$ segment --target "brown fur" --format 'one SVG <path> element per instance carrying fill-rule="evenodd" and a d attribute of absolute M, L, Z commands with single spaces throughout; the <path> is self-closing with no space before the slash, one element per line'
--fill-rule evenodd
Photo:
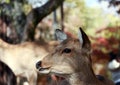
<path fill-rule="evenodd" d="M 111 81 L 105 78 L 104 78 L 101 80 L 97 78 L 93 72 L 91 61 L 90 55 L 91 51 L 91 47 L 90 42 L 86 34 L 80 28 L 80 33 L 79 39 L 69 38 L 67 38 L 63 32 L 59 30 L 56 31 L 57 35 L 59 39 L 58 40 L 62 42 L 52 51 L 52 52 L 42 59 L 43 60 L 37 63 L 37 68 L 40 72 L 41 73 L 48 74 L 53 74 L 66 78 L 70 84 L 71 85 L 114 85 Z"/>

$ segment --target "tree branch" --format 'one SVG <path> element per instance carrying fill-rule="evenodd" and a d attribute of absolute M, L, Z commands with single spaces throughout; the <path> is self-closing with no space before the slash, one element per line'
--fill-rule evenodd
<path fill-rule="evenodd" d="M 28 40 L 30 39 L 28 39 L 30 36 L 31 39 L 29 40 L 34 40 L 35 29 L 38 23 L 45 17 L 58 8 L 64 1 L 65 0 L 49 0 L 47 3 L 40 7 L 34 9 L 29 13 L 27 17 L 27 21 L 25 27 L 24 28 L 25 32 L 24 30 L 24 36 L 23 41 Z"/>

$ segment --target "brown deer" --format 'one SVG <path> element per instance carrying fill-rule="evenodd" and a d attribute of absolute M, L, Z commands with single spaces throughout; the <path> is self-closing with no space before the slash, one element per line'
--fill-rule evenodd
<path fill-rule="evenodd" d="M 39 71 L 40 73 L 47 74 L 56 75 L 62 77 L 63 77 L 68 81 L 70 85 L 114 85 L 112 81 L 100 76 L 95 76 L 95 75 L 92 68 L 91 59 L 90 57 L 91 53 L 91 46 L 90 41 L 84 31 L 80 28 L 79 34 L 79 38 L 77 39 L 70 37 L 68 37 L 65 33 L 58 29 L 55 31 L 57 39 L 61 42 L 51 53 L 46 56 L 40 61 L 36 63 L 36 67 Z"/>

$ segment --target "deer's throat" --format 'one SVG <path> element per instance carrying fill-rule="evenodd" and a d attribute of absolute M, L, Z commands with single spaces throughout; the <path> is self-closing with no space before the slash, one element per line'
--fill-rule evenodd
<path fill-rule="evenodd" d="M 70 85 L 95 85 L 95 83 L 99 82 L 95 75 L 91 72 L 89 72 L 85 74 L 84 72 L 77 72 L 79 73 L 75 73 L 71 74 L 68 78 L 68 82 L 69 80 Z"/>

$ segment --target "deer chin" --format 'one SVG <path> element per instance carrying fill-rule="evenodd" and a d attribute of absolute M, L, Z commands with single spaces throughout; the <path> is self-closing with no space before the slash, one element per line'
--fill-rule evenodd
<path fill-rule="evenodd" d="M 64 74 L 60 72 L 59 73 L 57 72 L 58 73 L 54 72 L 49 73 L 52 74 L 50 75 L 55 77 L 53 78 L 60 78 L 64 79 L 68 77 L 69 74 Z"/>
<path fill-rule="evenodd" d="M 63 70 L 62 71 L 60 70 L 53 69 L 55 70 L 51 69 L 50 74 L 53 75 L 63 78 L 65 78 L 72 73 L 68 73 Z"/>

